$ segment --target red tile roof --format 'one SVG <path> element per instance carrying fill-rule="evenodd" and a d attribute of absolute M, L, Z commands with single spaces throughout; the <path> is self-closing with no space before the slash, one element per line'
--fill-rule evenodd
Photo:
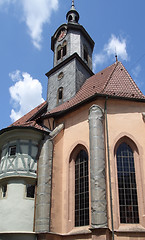
<path fill-rule="evenodd" d="M 39 117 L 43 116 L 47 116 L 68 110 L 76 106 L 93 97 L 99 96 L 103 96 L 118 97 L 137 100 L 144 100 L 145 102 L 145 97 L 141 91 L 139 89 L 121 62 L 117 62 L 115 63 L 89 78 L 85 82 L 81 88 L 73 98 L 66 102 L 53 109 L 49 112 L 45 112 L 47 111 L 47 103 L 46 101 L 35 108 L 15 122 L 8 127 L 33 127 L 37 129 L 45 131 L 47 129 L 46 128 L 39 124 Z"/>
<path fill-rule="evenodd" d="M 42 130 L 44 131 L 45 129 L 43 126 L 39 125 L 36 121 L 39 116 L 46 111 L 47 103 L 46 101 L 44 102 L 32 110 L 28 113 L 26 114 L 15 122 L 8 127 L 33 127 L 37 129 Z"/>
<path fill-rule="evenodd" d="M 86 81 L 78 92 L 73 98 L 66 102 L 53 109 L 49 112 L 46 113 L 46 115 L 50 115 L 53 114 L 70 109 L 75 106 L 76 106 L 82 102 L 94 96 L 99 95 L 118 97 L 131 99 L 138 100 L 136 99 L 141 99 L 145 100 L 145 97 L 131 77 L 121 62 L 115 62 L 115 63 L 89 78 Z"/>

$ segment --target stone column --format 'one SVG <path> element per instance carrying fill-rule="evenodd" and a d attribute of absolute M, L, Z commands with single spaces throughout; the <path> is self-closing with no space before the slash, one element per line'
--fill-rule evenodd
<path fill-rule="evenodd" d="M 104 129 L 103 118 L 104 116 L 103 111 L 100 106 L 94 105 L 90 108 L 89 117 L 89 122 L 90 144 L 90 165 L 91 197 L 91 224 L 92 228 L 102 228 L 107 227 L 107 215 L 106 190 L 105 169 L 105 160 L 104 139 Z"/>
<path fill-rule="evenodd" d="M 36 206 L 36 210 L 35 227 L 35 231 L 38 233 L 45 232 L 49 232 L 50 228 L 50 217 L 51 197 L 51 186 L 52 166 L 52 162 L 53 146 L 52 139 L 51 141 L 50 137 L 46 136 L 44 140 L 42 142 L 42 146 L 40 155 L 38 163 L 38 180 L 37 187 Z"/>

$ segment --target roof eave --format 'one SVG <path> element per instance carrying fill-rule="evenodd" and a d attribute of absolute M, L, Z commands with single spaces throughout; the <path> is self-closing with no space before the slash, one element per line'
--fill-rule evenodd
<path fill-rule="evenodd" d="M 36 118 L 38 117 L 39 118 L 38 114 L 39 115 L 42 111 L 43 112 L 44 109 L 47 108 L 48 103 L 49 102 L 45 101 L 46 102 L 44 106 L 40 109 L 32 116 L 25 122 L 27 122 L 31 121 Z"/>
<path fill-rule="evenodd" d="M 42 130 L 32 126 L 10 126 L 12 127 L 8 127 L 0 130 L 0 135 L 1 135 L 6 132 L 17 129 L 21 130 L 19 129 L 29 129 L 43 133 L 48 134 L 49 134 L 49 132 L 45 130 Z"/>
<path fill-rule="evenodd" d="M 94 75 L 94 74 L 88 66 L 81 58 L 76 52 L 67 58 L 62 62 L 57 65 L 44 75 L 48 76 L 46 77 L 48 77 L 57 70 L 59 69 L 66 64 L 72 60 L 76 58 L 80 63 L 81 61 L 81 63 L 84 67 L 85 68 L 86 68 L 88 72 L 89 72 L 91 76 Z"/>
<path fill-rule="evenodd" d="M 114 96 L 105 94 L 101 94 L 97 93 L 96 94 L 88 98 L 73 106 L 67 109 L 52 113 L 49 113 L 43 116 L 43 118 L 52 117 L 56 117 L 64 115 L 79 108 L 79 107 L 85 105 L 83 104 L 89 103 L 99 97 L 110 99 L 115 99 L 124 100 L 131 101 L 140 102 L 144 102 L 145 104 L 145 99 L 134 98 L 124 97 L 118 96 Z"/>

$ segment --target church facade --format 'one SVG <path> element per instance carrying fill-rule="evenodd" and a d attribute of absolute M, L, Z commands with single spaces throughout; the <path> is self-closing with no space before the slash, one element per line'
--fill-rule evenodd
<path fill-rule="evenodd" d="M 48 79 L 48 87 L 47 100 L 8 127 L 0 131 L 0 240 L 72 240 L 76 239 L 89 240 L 126 240 L 145 239 L 145 128 L 145 97 L 139 89 L 121 62 L 117 61 L 95 75 L 92 71 L 92 57 L 94 42 L 82 25 L 79 24 L 79 14 L 76 10 L 72 0 L 72 6 L 66 15 L 67 23 L 61 25 L 52 36 L 51 43 L 51 48 L 54 53 L 54 66 L 46 75 Z"/>

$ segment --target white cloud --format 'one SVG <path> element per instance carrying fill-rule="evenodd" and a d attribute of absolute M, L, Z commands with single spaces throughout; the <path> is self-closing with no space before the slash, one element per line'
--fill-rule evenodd
<path fill-rule="evenodd" d="M 22 80 L 22 76 L 20 70 L 17 70 L 13 72 L 9 74 L 9 75 L 11 79 L 11 80 L 15 82 L 15 81 L 19 81 Z"/>
<path fill-rule="evenodd" d="M 35 47 L 39 49 L 40 49 L 41 45 L 40 45 L 42 37 L 43 24 L 46 23 L 48 23 L 50 21 L 50 17 L 53 10 L 57 10 L 58 6 L 58 0 L 23 0 L 22 3 L 24 14 L 24 19 L 29 30 L 29 33 L 32 39 L 32 41 Z"/>
<path fill-rule="evenodd" d="M 124 39 L 120 37 L 117 38 L 116 36 L 112 34 L 110 40 L 109 38 L 108 45 L 107 43 L 104 47 L 104 50 L 107 54 L 109 56 L 117 54 L 117 56 L 121 58 L 123 60 L 127 60 L 128 58 L 126 47 L 126 39 Z"/>
<path fill-rule="evenodd" d="M 40 49 L 41 47 L 42 36 L 43 26 L 45 23 L 49 23 L 52 12 L 52 11 L 56 11 L 58 8 L 58 0 L 13 0 L 0 0 L 0 7 L 10 4 L 14 4 L 20 7 L 22 11 L 22 14 L 21 18 L 26 24 L 28 28 L 28 32 L 31 38 L 34 45 L 37 49 Z"/>
<path fill-rule="evenodd" d="M 44 100 L 42 97 L 42 86 L 38 79 L 34 79 L 32 78 L 29 73 L 22 73 L 18 70 L 16 70 L 16 72 L 11 73 L 10 76 L 13 79 L 11 80 L 17 82 L 12 86 L 9 89 L 10 94 L 13 106 L 10 117 L 12 121 L 15 121 L 31 110 L 38 105 L 44 101 Z"/>
<path fill-rule="evenodd" d="M 99 53 L 94 55 L 93 66 L 94 72 L 96 67 L 96 66 L 100 64 L 100 65 L 103 64 L 108 61 L 109 58 L 110 60 L 110 57 L 114 56 L 115 59 L 115 57 L 116 53 L 119 59 L 127 61 L 128 59 L 126 40 L 127 39 L 120 37 L 116 37 L 113 33 L 108 41 L 108 43 L 104 45 L 103 50 Z"/>

